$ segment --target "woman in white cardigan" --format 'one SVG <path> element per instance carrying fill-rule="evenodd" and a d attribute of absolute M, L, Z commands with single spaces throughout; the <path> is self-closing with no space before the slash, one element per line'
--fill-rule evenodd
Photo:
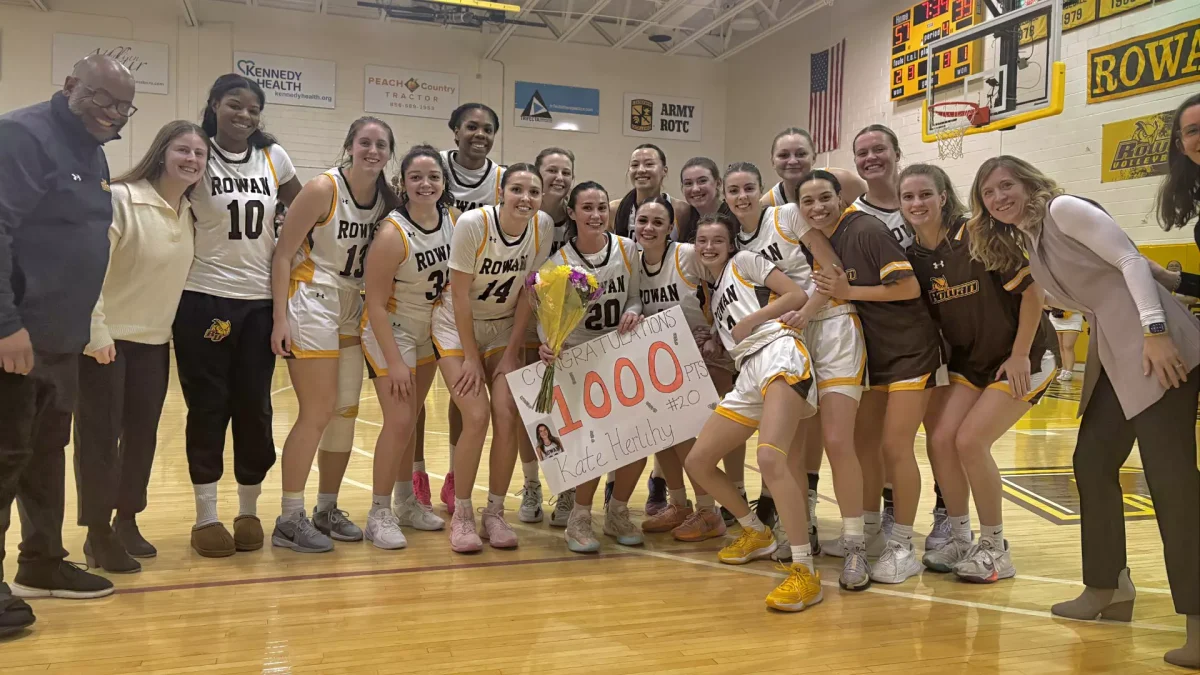
<path fill-rule="evenodd" d="M 188 195 L 204 173 L 209 141 L 201 127 L 186 121 L 174 121 L 162 127 L 143 159 L 128 173 L 112 182 L 113 223 L 109 230 L 110 260 L 101 295 L 94 309 L 90 341 L 79 361 L 79 395 L 75 417 L 75 471 L 79 500 L 79 524 L 89 529 L 84 551 L 89 565 L 118 573 L 138 572 L 141 566 L 134 558 L 152 558 L 157 552 L 139 533 L 135 518 L 146 506 L 146 494 L 155 451 L 157 429 L 168 386 L 171 328 L 193 256 L 193 221 Z"/>

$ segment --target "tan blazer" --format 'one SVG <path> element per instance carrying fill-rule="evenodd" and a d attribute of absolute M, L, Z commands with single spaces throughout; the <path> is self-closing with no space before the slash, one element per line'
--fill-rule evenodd
<path fill-rule="evenodd" d="M 1035 239 L 1025 236 L 1033 278 L 1054 298 L 1071 309 L 1083 312 L 1091 328 L 1087 362 L 1079 412 L 1081 417 L 1103 369 L 1112 383 L 1126 419 L 1130 419 L 1159 400 L 1166 392 L 1154 374 L 1144 375 L 1142 361 L 1144 334 L 1139 313 L 1120 269 L 1105 261 L 1087 247 L 1063 233 L 1047 211 L 1040 236 Z M 1158 285 L 1158 295 L 1167 317 L 1168 330 L 1189 372 L 1200 365 L 1200 321 L 1164 288 Z"/>

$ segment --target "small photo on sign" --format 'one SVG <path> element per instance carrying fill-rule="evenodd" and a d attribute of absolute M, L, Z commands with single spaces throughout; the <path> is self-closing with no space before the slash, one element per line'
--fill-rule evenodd
<path fill-rule="evenodd" d="M 537 458 L 540 461 L 551 458 L 563 452 L 562 442 L 553 432 L 553 422 L 549 415 L 530 424 L 526 428 Z"/>

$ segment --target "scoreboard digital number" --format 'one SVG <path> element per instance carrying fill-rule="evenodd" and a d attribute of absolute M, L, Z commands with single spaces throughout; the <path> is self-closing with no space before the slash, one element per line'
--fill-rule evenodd
<path fill-rule="evenodd" d="M 925 0 L 894 16 L 891 57 L 890 100 L 901 100 L 924 94 L 931 80 L 936 87 L 959 81 L 968 75 L 978 72 L 982 59 L 982 44 L 976 40 L 942 54 L 934 73 L 929 73 L 928 44 L 941 38 L 970 27 L 983 20 L 983 0 Z"/>

